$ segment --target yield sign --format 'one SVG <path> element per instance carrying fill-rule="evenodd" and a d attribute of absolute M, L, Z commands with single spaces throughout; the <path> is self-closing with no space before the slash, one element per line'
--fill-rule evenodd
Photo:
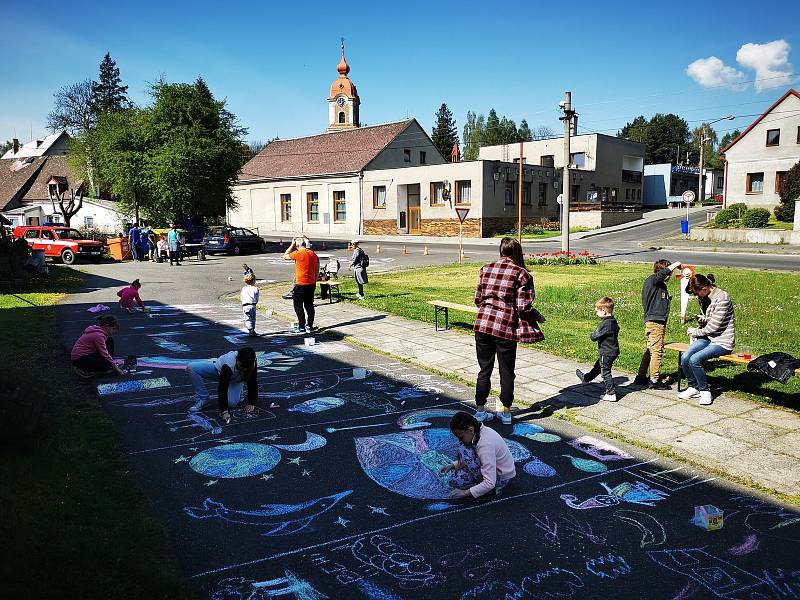
<path fill-rule="evenodd" d="M 456 207 L 455 210 L 462 225 L 469 211 L 469 208 L 463 207 Z"/>

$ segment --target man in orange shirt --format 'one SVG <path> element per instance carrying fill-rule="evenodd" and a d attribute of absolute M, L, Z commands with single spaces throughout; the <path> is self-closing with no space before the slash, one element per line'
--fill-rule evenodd
<path fill-rule="evenodd" d="M 293 302 L 298 321 L 297 326 L 292 329 L 292 333 L 310 333 L 313 329 L 313 323 L 315 315 L 314 302 L 314 296 L 319 270 L 319 259 L 308 243 L 308 238 L 294 238 L 284 254 L 284 260 L 293 260 L 295 264 L 295 285 L 293 293 Z"/>

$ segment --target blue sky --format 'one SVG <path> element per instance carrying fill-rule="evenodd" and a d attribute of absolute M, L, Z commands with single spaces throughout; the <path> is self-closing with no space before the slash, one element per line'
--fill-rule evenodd
<path fill-rule="evenodd" d="M 792 85 L 800 87 L 793 62 L 800 64 L 800 3 L 744 0 L 739 2 L 623 2 L 519 3 L 404 1 L 400 2 L 176 2 L 143 0 L 135 3 L 97 2 L 5 2 L 0 28 L 7 56 L 0 66 L 0 140 L 43 135 L 54 92 L 63 85 L 98 76 L 99 62 L 109 50 L 134 101 L 146 105 L 148 84 L 161 76 L 172 82 L 192 81 L 200 74 L 248 130 L 247 140 L 293 137 L 322 132 L 327 124 L 326 99 L 339 57 L 339 37 L 344 36 L 351 77 L 361 96 L 361 119 L 370 125 L 414 116 L 430 131 L 438 105 L 445 101 L 454 113 L 460 133 L 467 110 L 486 113 L 493 107 L 502 115 L 559 130 L 557 106 L 565 90 L 571 90 L 583 131 L 613 132 L 637 115 L 674 111 L 694 125 L 729 114 L 743 116 L 717 125 L 718 131 L 746 126 Z M 694 62 L 692 79 L 686 70 Z"/>

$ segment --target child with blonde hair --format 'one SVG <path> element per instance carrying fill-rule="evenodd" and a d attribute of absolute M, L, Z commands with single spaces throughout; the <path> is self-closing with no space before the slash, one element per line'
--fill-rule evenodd
<path fill-rule="evenodd" d="M 605 386 L 605 390 L 602 400 L 614 402 L 618 400 L 612 374 L 612 365 L 620 353 L 618 338 L 620 328 L 613 315 L 614 307 L 614 300 L 608 297 L 603 297 L 595 303 L 595 311 L 600 320 L 598 326 L 590 335 L 590 339 L 598 343 L 598 359 L 591 370 L 585 374 L 579 369 L 575 371 L 581 383 L 587 383 L 593 380 L 597 375 L 601 373 Z"/>
<path fill-rule="evenodd" d="M 260 293 L 259 288 L 255 285 L 256 279 L 254 274 L 251 272 L 244 276 L 243 280 L 245 285 L 242 288 L 240 296 L 241 300 L 244 321 L 250 336 L 257 336 L 255 328 L 256 324 L 256 310 Z"/>

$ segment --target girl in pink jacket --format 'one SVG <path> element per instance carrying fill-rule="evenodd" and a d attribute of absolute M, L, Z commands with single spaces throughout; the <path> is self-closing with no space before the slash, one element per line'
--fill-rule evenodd
<path fill-rule="evenodd" d="M 118 374 L 123 374 L 122 370 L 118 367 L 113 358 L 114 346 L 113 333 L 119 330 L 118 320 L 111 314 L 98 317 L 96 325 L 89 326 L 75 343 L 71 352 L 71 359 L 75 372 L 82 377 L 89 378 L 99 373 L 114 372 Z"/>
<path fill-rule="evenodd" d="M 141 285 L 139 279 L 136 279 L 128 286 L 117 292 L 118 297 L 120 297 L 120 306 L 130 313 L 133 313 L 133 308 L 137 305 L 144 311 L 146 312 L 144 304 L 140 297 L 139 292 Z"/>

